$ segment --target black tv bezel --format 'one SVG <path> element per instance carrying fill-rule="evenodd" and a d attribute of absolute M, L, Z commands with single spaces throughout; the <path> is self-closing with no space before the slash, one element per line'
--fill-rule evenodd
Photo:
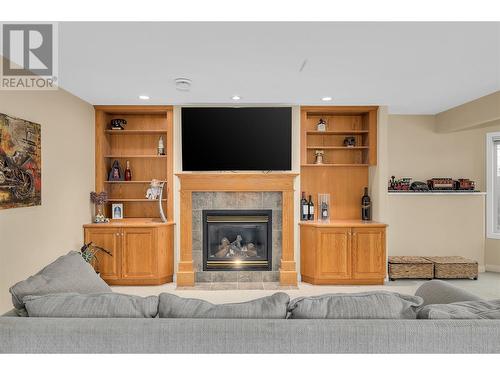
<path fill-rule="evenodd" d="M 181 107 L 181 118 L 180 122 L 181 142 L 181 166 L 183 172 L 255 172 L 259 171 L 264 172 L 289 172 L 293 170 L 292 162 L 293 154 L 292 139 L 293 141 L 293 128 L 292 123 L 293 119 L 292 110 L 292 106 L 240 106 L 236 107 L 232 106 L 185 106 Z M 253 108 L 258 109 L 270 108 L 271 109 L 276 108 L 289 109 L 290 118 L 289 147 L 288 168 L 284 169 L 273 169 L 265 168 L 245 169 L 232 168 L 218 169 L 186 169 L 184 162 L 184 154 L 185 150 L 184 145 L 184 136 L 183 138 L 184 128 L 183 117 L 182 115 L 184 110 L 195 109 L 249 109 Z"/>

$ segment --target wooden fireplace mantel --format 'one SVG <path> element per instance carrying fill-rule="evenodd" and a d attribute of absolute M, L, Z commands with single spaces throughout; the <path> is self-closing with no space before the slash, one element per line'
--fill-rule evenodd
<path fill-rule="evenodd" d="M 177 286 L 194 286 L 195 282 L 192 253 L 192 192 L 265 192 L 274 191 L 282 192 L 282 255 L 280 269 L 280 284 L 297 286 L 297 273 L 294 253 L 294 180 L 298 173 L 273 173 L 180 173 L 176 174 L 180 181 L 180 258 L 178 266 L 177 281 Z"/>

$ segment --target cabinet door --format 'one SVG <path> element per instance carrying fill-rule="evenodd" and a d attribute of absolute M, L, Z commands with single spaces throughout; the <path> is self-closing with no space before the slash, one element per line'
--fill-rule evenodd
<path fill-rule="evenodd" d="M 353 279 L 381 279 L 385 278 L 386 270 L 385 239 L 385 228 L 353 228 L 352 243 L 353 265 Z"/>
<path fill-rule="evenodd" d="M 156 235 L 155 228 L 123 228 L 122 245 L 122 250 L 123 254 L 122 261 L 122 274 L 123 278 L 134 279 L 145 279 L 157 277 L 158 273 L 158 255 L 155 237 Z"/>
<path fill-rule="evenodd" d="M 97 260 L 93 265 L 96 271 L 100 272 L 102 278 L 106 280 L 116 280 L 121 278 L 121 256 L 120 245 L 121 237 L 119 228 L 85 228 L 85 243 L 92 242 L 96 245 L 101 247 L 111 252 L 112 256 L 110 256 L 104 253 L 100 252 L 96 254 Z"/>
<path fill-rule="evenodd" d="M 318 230 L 318 247 L 317 260 L 318 278 L 329 279 L 347 279 L 351 278 L 351 257 L 350 234 L 350 228 L 322 228 Z"/>

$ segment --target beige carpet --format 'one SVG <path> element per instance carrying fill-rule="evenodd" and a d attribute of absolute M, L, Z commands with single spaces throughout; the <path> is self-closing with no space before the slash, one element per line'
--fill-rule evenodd
<path fill-rule="evenodd" d="M 172 293 L 184 297 L 199 298 L 207 300 L 214 303 L 221 303 L 240 302 L 272 294 L 278 291 L 282 291 L 290 295 L 291 298 L 302 296 L 306 296 L 317 295 L 325 293 L 348 293 L 372 290 L 388 290 L 406 294 L 413 294 L 420 285 L 426 281 L 412 280 L 397 280 L 399 281 L 388 282 L 384 285 L 374 286 L 318 286 L 305 283 L 300 283 L 297 289 L 287 289 L 280 290 L 277 285 L 272 286 L 271 284 L 264 286 L 265 289 L 220 289 L 209 285 L 199 285 L 194 288 L 181 288 L 177 289 L 175 283 L 166 284 L 159 286 L 146 286 L 142 287 L 134 286 L 112 287 L 115 292 L 145 296 L 158 294 L 164 292 Z M 480 274 L 478 280 L 451 280 L 450 282 L 457 286 L 465 289 L 486 299 L 500 299 L 500 273 L 485 272 Z"/>

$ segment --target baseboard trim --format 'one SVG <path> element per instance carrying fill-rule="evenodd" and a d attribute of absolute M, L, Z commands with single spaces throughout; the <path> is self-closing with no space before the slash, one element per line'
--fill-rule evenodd
<path fill-rule="evenodd" d="M 479 265 L 478 268 L 478 272 L 481 273 L 486 272 L 486 267 L 484 266 Z"/>
<path fill-rule="evenodd" d="M 500 265 L 488 265 L 488 263 L 485 267 L 486 271 L 491 272 L 499 272 L 500 274 Z"/>

